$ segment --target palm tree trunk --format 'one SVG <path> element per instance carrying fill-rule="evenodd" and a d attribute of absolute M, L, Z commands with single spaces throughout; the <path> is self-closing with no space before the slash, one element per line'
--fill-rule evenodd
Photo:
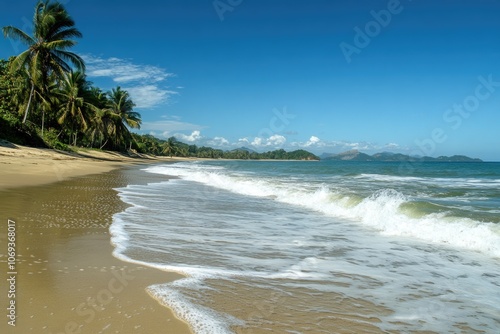
<path fill-rule="evenodd" d="M 108 140 L 108 138 L 105 142 L 100 148 L 101 149 L 107 144 Z"/>
<path fill-rule="evenodd" d="M 42 110 L 42 122 L 41 133 L 43 139 L 44 129 L 44 118 L 45 112 L 43 107 Z"/>
<path fill-rule="evenodd" d="M 25 123 L 27 118 L 28 113 L 32 99 L 32 98 L 34 91 L 34 84 L 32 81 L 32 85 L 30 95 L 27 106 L 25 112 L 24 117 L 22 123 Z M 43 137 L 43 132 L 42 135 Z"/>
<path fill-rule="evenodd" d="M 95 138 L 95 131 L 92 132 L 92 137 L 90 138 L 92 138 L 90 143 L 89 143 L 88 147 L 93 147 Z"/>

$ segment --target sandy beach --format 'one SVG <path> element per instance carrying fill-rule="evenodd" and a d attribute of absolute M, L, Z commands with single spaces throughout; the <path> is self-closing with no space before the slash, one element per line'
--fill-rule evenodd
<path fill-rule="evenodd" d="M 146 155 L 137 155 L 137 157 L 133 157 L 116 152 L 93 150 L 87 150 L 81 149 L 77 153 L 58 151 L 51 149 L 34 148 L 12 144 L 6 141 L 0 140 L 0 190 L 4 189 L 38 185 L 61 181 L 66 179 L 80 176 L 107 172 L 117 168 L 138 164 L 152 163 L 162 161 L 171 161 L 186 160 L 182 158 L 155 157 Z"/>
<path fill-rule="evenodd" d="M 123 186 L 130 182 L 150 182 L 151 178 L 143 181 L 136 165 L 160 161 L 153 157 L 138 159 L 111 152 L 87 151 L 78 155 L 50 150 L 24 147 L 2 142 L 0 149 L 0 217 L 2 221 L 0 259 L 3 280 L 10 279 L 9 284 L 2 284 L 0 300 L 4 314 L 0 327 L 0 333 L 187 333 L 191 332 L 188 326 L 150 296 L 145 289 L 149 285 L 168 282 L 177 279 L 180 275 L 123 262 L 112 256 L 113 247 L 110 243 L 109 228 L 113 214 L 127 207 L 118 198 L 113 188 Z M 8 267 L 8 230 L 15 233 L 15 267 Z M 8 310 L 6 306 L 13 301 L 16 307 Z"/>

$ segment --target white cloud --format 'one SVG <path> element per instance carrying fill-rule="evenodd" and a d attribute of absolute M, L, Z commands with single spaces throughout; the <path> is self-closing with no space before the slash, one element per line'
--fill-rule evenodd
<path fill-rule="evenodd" d="M 107 77 L 113 80 L 116 84 L 123 85 L 123 89 L 129 92 L 137 108 L 152 108 L 167 102 L 172 95 L 177 94 L 177 92 L 167 89 L 162 84 L 168 78 L 175 75 L 167 72 L 165 69 L 155 66 L 134 64 L 129 60 L 112 57 L 107 59 L 89 55 L 82 56 L 86 64 L 87 68 L 86 72 L 89 77 Z"/>
<path fill-rule="evenodd" d="M 222 137 L 215 137 L 212 139 L 207 141 L 207 144 L 210 146 L 220 147 L 221 146 L 229 146 L 230 144 L 230 143 L 226 138 Z"/>
<path fill-rule="evenodd" d="M 401 148 L 399 144 L 395 143 L 389 143 L 385 145 L 384 148 L 389 149 L 399 149 Z"/>
<path fill-rule="evenodd" d="M 150 132 L 152 131 L 161 133 L 165 133 L 165 132 L 169 133 L 183 131 L 191 131 L 200 130 L 205 127 L 195 124 L 184 122 L 177 120 L 159 120 L 161 121 L 147 122 L 143 122 L 141 126 L 141 132 Z"/>
<path fill-rule="evenodd" d="M 256 138 L 251 142 L 251 145 L 256 146 L 261 146 L 263 141 L 262 138 L 258 137 L 254 137 Z"/>
<path fill-rule="evenodd" d="M 281 146 L 286 143 L 286 139 L 284 136 L 275 134 L 267 138 L 255 137 L 253 141 L 250 144 L 256 147 L 271 147 L 269 146 L 276 147 Z M 249 142 L 245 137 L 247 143 Z M 242 139 L 238 140 L 242 142 Z"/>
<path fill-rule="evenodd" d="M 321 141 L 318 137 L 314 136 L 311 136 L 309 140 L 303 145 L 307 147 L 309 147 L 310 146 L 319 144 Z"/>
<path fill-rule="evenodd" d="M 311 136 L 310 139 L 304 142 L 293 142 L 289 145 L 292 147 L 301 148 L 311 150 L 317 153 L 338 153 L 350 150 L 355 150 L 372 153 L 383 151 L 393 151 L 397 152 L 406 150 L 408 149 L 395 143 L 391 143 L 383 145 L 369 142 L 361 142 L 339 141 L 327 141 L 321 140 L 316 136 Z"/>
<path fill-rule="evenodd" d="M 201 135 L 201 132 L 198 130 L 194 130 L 190 135 L 186 135 L 181 133 L 175 135 L 176 138 L 181 141 L 186 141 L 191 143 L 199 140 L 203 138 Z"/>
<path fill-rule="evenodd" d="M 163 115 L 161 116 L 160 117 L 160 118 L 170 120 L 175 120 L 179 121 L 181 118 L 180 116 L 174 115 Z"/>
<path fill-rule="evenodd" d="M 269 145 L 276 146 L 282 145 L 286 142 L 286 138 L 284 136 L 278 135 L 274 135 L 270 137 L 269 137 L 267 141 L 268 146 Z"/>
<path fill-rule="evenodd" d="M 176 92 L 162 89 L 155 85 L 146 85 L 144 86 L 140 86 L 125 88 L 124 89 L 128 91 L 137 108 L 152 108 L 166 102 L 171 95 L 177 94 Z"/>
<path fill-rule="evenodd" d="M 175 76 L 174 74 L 166 72 L 165 69 L 159 67 L 148 65 L 140 65 L 134 64 L 129 60 L 113 57 L 106 59 L 90 55 L 84 55 L 82 56 L 87 66 L 86 74 L 93 77 L 111 77 L 114 82 L 121 83 L 133 82 L 141 80 L 146 80 L 149 82 L 160 82 L 165 80 L 169 77 Z"/>

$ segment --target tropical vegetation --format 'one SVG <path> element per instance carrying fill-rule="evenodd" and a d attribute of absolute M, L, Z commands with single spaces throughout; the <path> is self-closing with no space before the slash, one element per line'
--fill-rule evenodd
<path fill-rule="evenodd" d="M 84 59 L 70 50 L 77 44 L 76 39 L 82 37 L 73 20 L 62 4 L 56 1 L 44 0 L 37 3 L 34 10 L 32 32 L 25 31 L 13 26 L 5 26 L 2 30 L 5 37 L 21 42 L 26 46 L 25 50 L 7 60 L 0 59 L 0 137 L 19 144 L 50 147 L 58 149 L 71 150 L 73 146 L 121 151 L 131 151 L 157 155 L 212 158 L 257 159 L 318 159 L 313 154 L 302 150 L 291 152 L 280 150 L 263 153 L 259 153 L 244 149 L 226 151 L 182 143 L 172 137 L 164 141 L 149 135 L 142 135 L 132 132 L 132 129 L 141 129 L 141 115 L 134 110 L 135 104 L 127 91 L 118 86 L 106 92 L 87 80 Z"/>

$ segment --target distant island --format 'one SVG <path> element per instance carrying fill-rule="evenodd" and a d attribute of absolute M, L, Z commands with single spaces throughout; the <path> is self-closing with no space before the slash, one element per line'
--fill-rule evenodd
<path fill-rule="evenodd" d="M 404 161 L 427 162 L 483 162 L 483 160 L 475 158 L 471 158 L 463 155 L 443 156 L 440 156 L 436 158 L 427 156 L 420 157 L 418 156 L 411 156 L 399 153 L 383 152 L 370 155 L 360 152 L 357 150 L 351 150 L 339 154 L 325 153 L 320 156 L 322 160 L 345 161 L 384 162 L 399 162 Z"/>
<path fill-rule="evenodd" d="M 168 138 L 168 140 L 162 140 L 150 135 L 139 135 L 134 133 L 133 135 L 136 140 L 139 152 L 149 152 L 158 155 L 166 155 L 178 157 L 208 158 L 213 159 L 228 159 L 251 160 L 320 160 L 320 158 L 312 153 L 301 149 L 288 152 L 283 149 L 279 149 L 260 153 L 245 147 L 229 150 L 216 149 L 211 147 L 204 146 L 190 145 L 179 141 L 174 137 Z M 156 151 L 151 148 L 156 145 L 157 149 Z"/>
<path fill-rule="evenodd" d="M 312 153 L 308 151 L 301 149 L 288 152 L 282 149 L 260 153 L 245 147 L 240 148 L 228 151 L 224 151 L 223 156 L 230 159 L 247 159 L 258 160 L 262 159 L 281 160 L 320 160 L 320 158 Z"/>

